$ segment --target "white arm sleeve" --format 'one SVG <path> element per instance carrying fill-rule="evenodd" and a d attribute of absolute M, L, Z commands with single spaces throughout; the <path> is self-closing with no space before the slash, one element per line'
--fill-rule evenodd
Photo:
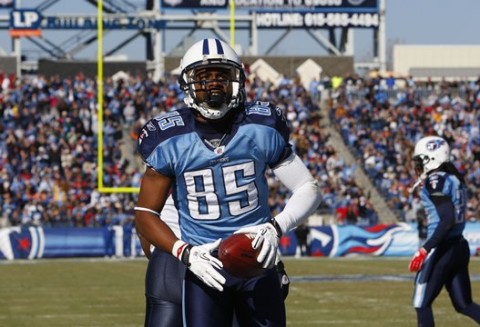
<path fill-rule="evenodd" d="M 173 231 L 177 238 L 181 239 L 181 235 L 179 225 L 179 219 L 178 212 L 175 206 L 172 195 L 170 195 L 167 199 L 162 210 L 160 214 L 160 217 L 170 228 Z"/>
<path fill-rule="evenodd" d="M 277 178 L 292 192 L 292 196 L 288 200 L 284 210 L 275 217 L 275 219 L 284 233 L 295 227 L 312 214 L 318 207 L 321 199 L 318 184 L 300 158 L 297 155 L 293 154 L 272 170 Z"/>

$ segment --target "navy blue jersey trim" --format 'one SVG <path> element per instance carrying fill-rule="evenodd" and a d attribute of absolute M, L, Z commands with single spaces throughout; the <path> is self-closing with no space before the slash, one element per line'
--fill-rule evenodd
<path fill-rule="evenodd" d="M 446 173 L 440 172 L 436 172 L 429 175 L 425 183 L 426 184 L 426 188 L 429 194 L 433 195 L 437 193 L 441 193 L 444 187 L 447 177 Z"/>
<path fill-rule="evenodd" d="M 176 111 L 181 118 L 184 125 L 175 126 L 162 131 L 158 126 L 158 121 L 161 115 L 151 119 L 142 129 L 142 134 L 147 133 L 142 135 L 137 144 L 137 148 L 144 162 L 158 146 L 167 139 L 181 135 L 190 133 L 195 130 L 193 125 L 194 123 L 194 119 L 193 114 L 190 108 L 181 108 Z M 148 128 L 149 124 L 154 127 Z"/>
<path fill-rule="evenodd" d="M 259 124 L 261 125 L 268 126 L 277 130 L 285 141 L 287 143 L 289 142 L 290 134 L 290 129 L 288 121 L 281 110 L 277 108 L 272 104 L 267 102 L 255 102 L 251 103 L 246 103 L 245 108 L 244 114 L 246 117 L 247 123 Z M 254 114 L 249 114 L 249 112 L 252 108 L 257 107 L 263 108 L 269 108 L 270 112 L 270 115 Z"/>

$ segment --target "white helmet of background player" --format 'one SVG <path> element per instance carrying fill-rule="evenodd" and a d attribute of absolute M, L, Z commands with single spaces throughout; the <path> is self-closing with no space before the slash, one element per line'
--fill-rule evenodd
<path fill-rule="evenodd" d="M 436 136 L 427 136 L 419 140 L 415 146 L 413 158 L 414 163 L 416 172 L 420 175 L 425 174 L 433 170 L 438 168 L 442 163 L 450 161 L 450 148 L 446 140 L 440 137 Z"/>
<path fill-rule="evenodd" d="M 244 98 L 244 91 L 245 75 L 242 63 L 236 52 L 228 45 L 219 39 L 209 38 L 198 42 L 189 48 L 183 57 L 180 64 L 181 72 L 179 79 L 179 83 L 185 94 L 185 100 L 186 105 L 196 110 L 204 117 L 208 119 L 219 119 L 225 116 L 228 111 L 238 106 Z M 217 78 L 208 81 L 210 83 L 212 82 L 223 83 L 225 92 L 218 89 L 209 89 L 205 79 L 198 75 L 198 73 L 210 68 L 214 68 L 225 73 L 221 79 Z"/>

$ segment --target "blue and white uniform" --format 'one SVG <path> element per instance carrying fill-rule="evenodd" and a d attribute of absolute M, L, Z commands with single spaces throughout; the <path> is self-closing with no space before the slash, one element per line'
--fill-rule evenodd
<path fill-rule="evenodd" d="M 287 123 L 281 111 L 266 103 L 258 102 L 246 106 L 236 116 L 231 129 L 225 135 L 218 135 L 218 144 L 211 144 L 211 132 L 195 119 L 195 112 L 188 108 L 170 112 L 150 120 L 143 129 L 139 141 L 139 151 L 147 165 L 161 174 L 172 177 L 174 181 L 172 194 L 178 211 L 181 239 L 193 245 L 200 245 L 227 237 L 242 227 L 269 222 L 272 217 L 267 203 L 269 194 L 265 172 L 268 167 L 274 167 L 292 154 Z M 183 302 L 186 309 L 184 325 L 207 326 L 223 326 L 230 325 L 235 314 L 240 325 L 255 325 L 263 321 L 268 321 L 267 326 L 285 326 L 285 311 L 282 288 L 278 277 L 284 275 L 283 269 L 278 272 L 274 267 L 261 275 L 245 281 L 222 271 L 227 280 L 225 292 L 214 292 L 187 269 L 185 275 Z M 172 263 L 166 263 L 165 255 L 156 250 L 147 275 L 147 291 L 152 288 L 154 294 L 159 293 L 155 283 L 155 276 L 160 268 L 155 262 L 162 262 L 171 267 L 179 266 Z M 153 303 L 147 311 L 147 320 L 152 324 L 160 319 L 162 307 Z M 226 310 L 225 304 L 232 304 L 236 311 Z M 258 292 L 262 288 L 267 288 L 268 292 Z M 169 307 L 163 307 L 168 313 Z M 179 303 L 175 296 L 175 303 Z"/>
<path fill-rule="evenodd" d="M 428 236 L 423 248 L 427 251 L 428 255 L 422 267 L 418 272 L 415 279 L 415 286 L 413 304 L 417 311 L 418 326 L 433 326 L 434 324 L 431 306 L 443 287 L 446 287 L 455 309 L 480 323 L 480 307 L 472 301 L 470 277 L 468 271 L 470 252 L 468 244 L 462 234 L 465 227 L 465 219 L 467 192 L 466 185 L 457 177 L 456 169 L 442 166 L 439 170 L 431 171 L 425 180 L 420 194 L 423 205 L 427 215 L 428 225 Z M 444 165 L 452 166 L 451 162 Z"/>
<path fill-rule="evenodd" d="M 427 247 L 432 248 L 436 246 L 442 239 L 446 240 L 462 236 L 465 225 L 466 202 L 467 192 L 466 186 L 459 181 L 458 178 L 443 171 L 436 171 L 428 176 L 425 182 L 424 188 L 421 190 L 420 197 L 427 215 L 428 222 L 427 231 L 427 236 L 428 242 Z M 438 229 L 439 225 L 444 217 L 441 217 L 434 201 L 435 197 L 441 197 L 443 196 L 448 197 L 452 203 L 455 209 L 454 216 L 448 218 L 453 219 L 453 226 L 447 230 Z M 441 237 L 437 236 L 434 232 L 442 232 Z"/>
<path fill-rule="evenodd" d="M 179 221 L 183 240 L 193 245 L 205 244 L 230 235 L 241 227 L 264 223 L 272 219 L 268 204 L 268 186 L 265 174 L 267 167 L 274 167 L 291 152 L 288 140 L 289 132 L 286 121 L 281 112 L 267 103 L 258 102 L 249 105 L 237 116 L 230 133 L 224 135 L 219 146 L 215 148 L 205 140 L 201 128 L 195 118 L 194 112 L 188 108 L 170 112 L 150 120 L 142 131 L 139 142 L 139 150 L 146 164 L 161 174 L 172 177 L 175 181 L 173 196 L 179 212 Z"/>
<path fill-rule="evenodd" d="M 148 168 L 143 178 L 136 212 L 137 230 L 148 242 L 170 253 L 187 266 L 183 284 L 183 325 L 190 327 L 222 327 L 231 325 L 235 314 L 241 326 L 275 326 L 282 327 L 286 325 L 285 307 L 277 273 L 274 268 L 279 238 L 313 213 L 320 201 L 319 186 L 301 159 L 293 153 L 289 142 L 289 132 L 286 121 L 280 110 L 266 102 L 245 103 L 245 72 L 239 56 L 229 45 L 218 39 L 204 39 L 197 42 L 187 50 L 180 63 L 179 85 L 185 94 L 184 101 L 188 108 L 170 112 L 150 120 L 142 130 L 139 139 L 139 151 Z M 249 279 L 235 278 L 222 269 L 222 262 L 214 256 L 221 238 L 226 238 L 235 232 L 247 232 L 253 234 L 252 246 L 259 250 L 257 260 L 265 269 L 264 273 Z M 269 190 L 265 174 L 268 167 L 292 194 L 283 210 L 272 219 L 268 203 Z M 167 225 L 151 217 L 161 210 L 166 197 L 166 189 L 170 188 L 178 212 L 182 239 L 178 240 L 168 229 Z"/>

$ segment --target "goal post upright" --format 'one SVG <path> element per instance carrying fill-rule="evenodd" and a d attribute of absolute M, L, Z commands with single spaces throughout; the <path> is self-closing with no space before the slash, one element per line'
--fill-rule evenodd
<path fill-rule="evenodd" d="M 100 193 L 103 189 L 103 0 L 99 0 L 97 3 L 97 162 L 97 187 Z"/>
<path fill-rule="evenodd" d="M 103 0 L 99 0 L 97 3 L 97 103 L 98 107 L 97 126 L 97 162 L 98 160 L 97 169 L 97 188 L 100 193 L 139 193 L 139 187 L 105 187 L 103 181 L 104 174 L 103 145 L 103 102 L 104 98 L 103 95 L 104 91 L 103 84 L 104 79 L 103 62 Z"/>

